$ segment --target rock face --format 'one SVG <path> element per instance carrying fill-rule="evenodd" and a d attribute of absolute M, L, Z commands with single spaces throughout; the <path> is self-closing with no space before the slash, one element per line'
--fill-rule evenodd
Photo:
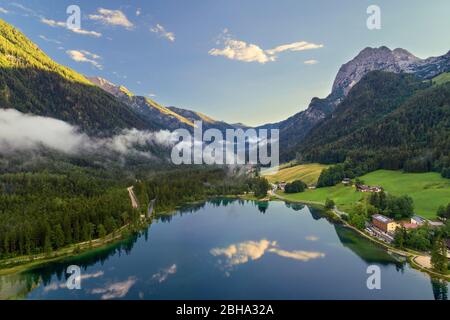
<path fill-rule="evenodd" d="M 313 98 L 308 108 L 283 121 L 276 123 L 263 125 L 261 128 L 278 128 L 280 131 L 281 161 L 291 160 L 295 155 L 295 146 L 299 144 L 312 128 L 334 110 L 337 106 L 347 95 L 354 85 L 358 83 L 367 73 L 377 70 L 398 73 L 413 73 L 421 79 L 430 79 L 444 72 L 450 71 L 450 51 L 443 56 L 420 59 L 404 49 L 400 48 L 393 50 L 384 46 L 377 48 L 366 48 L 359 53 L 356 57 L 341 67 L 335 79 L 331 94 L 325 98 Z"/>
<path fill-rule="evenodd" d="M 392 51 L 384 46 L 379 48 L 366 48 L 359 53 L 355 58 L 342 66 L 339 71 L 335 79 L 332 90 L 334 92 L 341 92 L 345 97 L 353 86 L 361 80 L 363 76 L 372 71 L 379 70 L 397 73 L 404 72 L 411 72 L 410 66 L 419 62 L 421 60 L 404 49 L 396 49 Z"/>
<path fill-rule="evenodd" d="M 450 71 L 450 50 L 448 53 L 442 56 L 437 57 L 433 57 L 419 61 L 418 63 L 411 65 L 412 70 L 419 78 L 426 79 L 430 79 L 442 73 Z"/>
<path fill-rule="evenodd" d="M 122 86 L 118 86 L 107 80 L 103 78 L 99 77 L 87 77 L 87 79 L 93 83 L 107 92 L 119 98 L 123 99 L 127 99 L 133 95 L 132 93 L 128 91 L 128 89 Z"/>
<path fill-rule="evenodd" d="M 419 78 L 426 79 L 432 78 L 443 72 L 450 70 L 450 52 L 445 55 L 438 57 L 433 57 L 426 59 L 420 59 L 404 49 L 399 48 L 392 50 L 384 46 L 378 48 L 366 48 L 362 51 L 352 60 L 341 67 L 336 77 L 332 91 L 339 92 L 346 96 L 353 86 L 361 80 L 369 72 L 377 70 L 398 73 L 415 73 Z"/>

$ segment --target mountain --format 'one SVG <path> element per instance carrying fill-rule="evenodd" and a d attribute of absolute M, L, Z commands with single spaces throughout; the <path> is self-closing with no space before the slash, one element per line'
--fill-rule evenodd
<path fill-rule="evenodd" d="M 178 114 L 188 119 L 193 122 L 196 121 L 202 121 L 203 125 L 203 128 L 207 129 L 210 128 L 220 129 L 223 133 L 226 129 L 245 128 L 247 127 L 242 124 L 229 124 L 225 122 L 216 120 L 209 117 L 199 112 L 183 109 L 175 107 L 169 107 L 169 109 Z"/>
<path fill-rule="evenodd" d="M 375 70 L 379 70 L 397 73 L 404 72 L 413 72 L 411 66 L 420 61 L 420 59 L 403 49 L 396 49 L 392 51 L 388 48 L 383 46 L 379 48 L 366 48 L 359 53 L 355 58 L 341 67 L 336 77 L 333 85 L 332 92 L 338 92 L 345 97 L 353 86 L 357 83 L 368 73 Z"/>
<path fill-rule="evenodd" d="M 105 79 L 98 77 L 87 77 L 87 79 L 100 88 L 113 95 L 123 103 L 144 118 L 150 121 L 157 123 L 159 127 L 170 130 L 174 130 L 180 128 L 186 128 L 190 129 L 194 127 L 194 125 L 192 121 L 159 104 L 153 100 L 146 97 L 136 96 L 123 86 L 116 85 Z"/>
<path fill-rule="evenodd" d="M 160 128 L 155 122 L 144 119 L 138 114 L 109 94 L 95 86 L 83 76 L 68 68 L 56 63 L 19 31 L 0 19 L 0 108 L 14 108 L 22 112 L 56 118 L 77 126 L 85 132 L 92 134 L 107 134 L 119 131 L 125 128 L 131 128 L 156 130 Z"/>
<path fill-rule="evenodd" d="M 392 50 L 384 46 L 377 48 L 366 48 L 359 53 L 356 57 L 341 67 L 336 77 L 333 85 L 331 94 L 325 98 L 313 98 L 308 108 L 281 122 L 262 126 L 262 128 L 276 128 L 280 129 L 281 160 L 285 161 L 295 158 L 298 147 L 311 129 L 333 111 L 345 98 L 353 87 L 366 75 L 370 72 L 375 70 L 397 73 L 413 73 L 421 79 L 430 79 L 442 73 L 450 70 L 450 51 L 445 55 L 438 57 L 433 57 L 426 59 L 421 59 L 413 55 L 406 50 L 400 48 Z"/>
<path fill-rule="evenodd" d="M 153 100 L 146 97 L 136 96 L 123 86 L 114 84 L 107 80 L 99 77 L 87 77 L 91 82 L 107 92 L 113 95 L 143 117 L 158 124 L 162 128 L 170 130 L 174 130 L 180 128 L 184 128 L 192 131 L 194 127 L 194 121 L 203 121 L 203 129 L 214 128 L 222 131 L 235 128 L 235 126 L 228 124 L 224 122 L 215 120 L 201 113 L 176 107 L 164 107 Z"/>
<path fill-rule="evenodd" d="M 377 48 L 366 48 L 359 53 L 355 58 L 341 67 L 337 75 L 333 85 L 332 92 L 339 92 L 345 97 L 353 86 L 357 83 L 368 73 L 375 70 L 399 73 L 413 73 L 421 79 L 430 79 L 442 73 L 450 70 L 450 51 L 445 55 L 438 57 L 433 57 L 426 59 L 421 59 L 415 56 L 406 50 L 401 48 L 391 50 L 385 46 Z"/>
<path fill-rule="evenodd" d="M 450 82 L 432 85 L 431 81 L 423 81 L 413 74 L 373 71 L 364 76 L 351 90 L 343 102 L 329 115 L 309 132 L 297 150 L 305 160 L 327 163 L 338 163 L 350 158 L 358 163 L 357 166 L 375 168 L 396 169 L 402 168 L 408 171 L 428 171 L 433 170 L 442 171 L 450 167 Z"/>

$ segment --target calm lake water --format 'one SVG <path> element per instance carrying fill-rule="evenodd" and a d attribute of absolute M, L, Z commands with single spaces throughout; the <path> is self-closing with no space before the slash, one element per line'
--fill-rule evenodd
<path fill-rule="evenodd" d="M 260 203 L 245 201 L 219 199 L 198 205 L 187 206 L 171 216 L 162 217 L 155 221 L 146 232 L 115 245 L 78 257 L 50 264 L 22 274 L 0 277 L 0 298 L 53 299 L 446 299 L 449 287 L 448 283 L 433 280 L 427 275 L 412 269 L 408 264 L 346 228 L 331 223 L 321 216 L 320 212 L 307 206 L 287 204 L 282 202 Z M 82 267 L 82 290 L 69 290 L 66 286 L 66 268 L 72 264 Z M 368 277 L 367 268 L 370 264 L 381 268 L 381 290 L 368 290 L 366 283 Z"/>

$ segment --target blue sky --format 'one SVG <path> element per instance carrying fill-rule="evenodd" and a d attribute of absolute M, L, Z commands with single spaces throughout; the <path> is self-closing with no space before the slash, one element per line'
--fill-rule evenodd
<path fill-rule="evenodd" d="M 44 0 L 10 1 L 0 0 L 0 17 L 20 29 L 56 61 L 89 76 L 101 76 L 115 83 L 124 85 L 138 95 L 150 95 L 160 103 L 196 110 L 218 119 L 255 125 L 282 120 L 307 107 L 313 96 L 324 97 L 329 93 L 335 76 L 340 66 L 352 58 L 365 47 L 386 45 L 392 49 L 402 47 L 422 58 L 444 54 L 450 50 L 450 0 L 423 1 L 417 0 L 343 0 L 339 1 L 263 0 L 146 0 L 139 1 L 111 0 L 106 1 Z M 74 4 L 81 8 L 82 17 L 80 33 L 69 30 L 61 23 L 67 20 L 66 7 Z M 369 30 L 366 26 L 367 6 L 377 4 L 381 9 L 381 30 Z"/>

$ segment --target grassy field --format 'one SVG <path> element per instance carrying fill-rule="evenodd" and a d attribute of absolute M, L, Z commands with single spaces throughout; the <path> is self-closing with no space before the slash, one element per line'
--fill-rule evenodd
<path fill-rule="evenodd" d="M 356 191 L 354 187 L 347 187 L 341 184 L 332 187 L 320 188 L 313 190 L 308 190 L 302 193 L 290 194 L 278 193 L 285 198 L 292 201 L 297 201 L 309 203 L 315 203 L 324 205 L 327 198 L 333 199 L 339 209 L 344 211 L 349 209 L 351 205 L 357 202 L 363 198 L 363 194 Z"/>
<path fill-rule="evenodd" d="M 415 207 L 415 213 L 424 217 L 432 219 L 436 218 L 436 211 L 440 205 L 447 205 L 450 201 L 450 180 L 442 178 L 439 173 L 405 173 L 398 171 L 378 170 L 361 177 L 365 184 L 382 186 L 388 193 L 395 195 L 408 195 L 413 198 Z M 303 193 L 289 195 L 283 194 L 284 197 L 290 200 L 320 203 L 324 204 L 327 197 L 333 199 L 339 208 L 344 211 L 356 202 L 362 199 L 363 194 L 355 191 L 354 187 L 346 187 L 341 184 L 336 186 L 307 191 Z"/>
<path fill-rule="evenodd" d="M 448 73 L 443 73 L 436 77 L 432 79 L 433 84 L 438 85 L 448 82 L 450 82 L 450 72 L 446 72 Z"/>
<path fill-rule="evenodd" d="M 269 172 L 263 173 L 270 183 L 285 181 L 286 182 L 291 182 L 295 180 L 301 180 L 307 184 L 312 185 L 316 184 L 322 170 L 328 167 L 327 165 L 318 164 L 314 163 L 315 164 L 307 164 L 297 165 L 290 167 L 289 166 L 281 167 L 277 173 L 273 174 Z"/>
<path fill-rule="evenodd" d="M 399 171 L 394 171 L 380 170 L 361 177 L 366 184 L 373 185 L 380 185 L 389 192 L 395 195 L 410 195 L 414 201 L 416 213 L 425 217 L 430 218 L 436 217 L 436 211 L 440 205 L 447 205 L 450 201 L 450 180 L 443 178 L 437 173 L 403 173 Z"/>

